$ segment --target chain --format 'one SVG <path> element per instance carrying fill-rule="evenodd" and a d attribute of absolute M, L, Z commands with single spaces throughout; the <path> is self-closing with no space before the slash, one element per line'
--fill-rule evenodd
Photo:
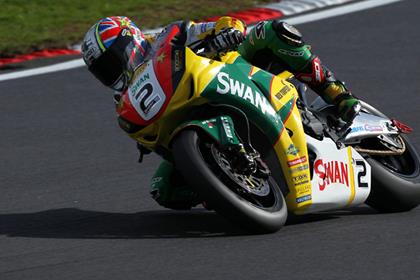
<path fill-rule="evenodd" d="M 403 140 L 399 134 L 398 136 L 398 140 L 401 142 L 402 146 L 401 148 L 397 148 L 387 147 L 391 150 L 378 150 L 366 149 L 358 147 L 354 147 L 355 150 L 359 152 L 368 154 L 373 155 L 387 156 L 390 155 L 401 155 L 405 152 L 406 148 L 406 146 Z"/>

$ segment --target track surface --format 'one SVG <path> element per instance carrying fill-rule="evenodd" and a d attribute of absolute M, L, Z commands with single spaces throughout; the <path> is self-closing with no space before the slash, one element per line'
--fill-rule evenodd
<path fill-rule="evenodd" d="M 292 221 L 278 233 L 260 236 L 246 236 L 214 213 L 201 210 L 190 212 L 167 211 L 157 206 L 148 195 L 149 179 L 160 160 L 150 155 L 142 165 L 138 165 L 135 144 L 117 128 L 111 96 L 90 75 L 84 68 L 0 83 L 1 102 L 0 173 L 0 279 L 269 279 L 420 279 L 420 208 L 407 213 L 393 214 L 379 214 L 365 206 L 335 213 L 309 216 L 303 219 Z M 410 138 L 420 148 L 420 123 L 418 119 L 420 100 L 420 87 L 418 19 L 420 3 L 412 0 L 375 9 L 298 26 L 321 58 L 344 79 L 355 93 L 384 111 L 410 124 L 416 130 Z"/>

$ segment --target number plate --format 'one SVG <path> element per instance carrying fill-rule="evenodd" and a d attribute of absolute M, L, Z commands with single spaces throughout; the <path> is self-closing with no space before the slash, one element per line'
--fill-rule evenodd
<path fill-rule="evenodd" d="M 150 120 L 158 114 L 163 107 L 166 99 L 166 96 L 163 90 L 158 81 L 155 73 L 153 67 L 152 61 L 149 61 L 144 69 L 141 74 L 138 75 L 128 89 L 128 95 L 131 103 L 140 116 L 146 121 Z"/>

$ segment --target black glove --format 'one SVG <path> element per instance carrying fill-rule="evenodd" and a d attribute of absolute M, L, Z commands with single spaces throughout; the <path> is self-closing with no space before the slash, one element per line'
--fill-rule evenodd
<path fill-rule="evenodd" d="M 238 30 L 231 28 L 223 30 L 219 33 L 213 37 L 209 43 L 211 51 L 215 52 L 216 53 L 228 51 L 232 50 L 236 50 L 240 43 L 241 44 L 245 39 L 245 38 L 242 32 Z"/>

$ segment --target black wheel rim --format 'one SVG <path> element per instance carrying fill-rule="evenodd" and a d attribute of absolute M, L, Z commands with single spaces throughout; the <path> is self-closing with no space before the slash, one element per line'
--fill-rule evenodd
<path fill-rule="evenodd" d="M 406 147 L 406 151 L 402 155 L 382 156 L 373 156 L 372 158 L 379 163 L 385 168 L 391 172 L 400 176 L 407 177 L 407 178 L 411 177 L 415 177 L 419 172 L 419 163 L 417 158 L 417 154 L 414 151 L 410 144 L 405 141 Z"/>
<path fill-rule="evenodd" d="M 253 206 L 268 211 L 273 211 L 278 208 L 279 202 L 278 190 L 270 182 L 270 180 L 258 178 L 254 176 L 249 176 L 245 179 L 247 176 L 235 173 L 230 166 L 226 155 L 225 155 L 219 150 L 217 146 L 212 143 L 204 143 L 200 142 L 198 146 L 203 158 L 208 166 L 213 172 L 224 184 L 228 189 L 234 193 L 241 199 L 246 201 Z M 251 182 L 255 185 L 246 184 L 246 182 Z"/>

